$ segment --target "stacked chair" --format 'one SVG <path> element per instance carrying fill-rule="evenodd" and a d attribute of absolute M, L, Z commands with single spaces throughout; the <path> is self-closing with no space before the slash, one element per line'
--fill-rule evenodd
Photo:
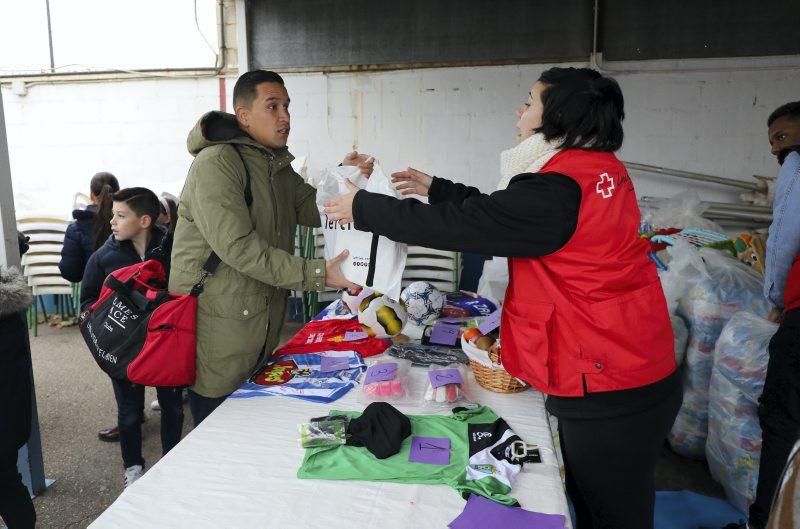
<path fill-rule="evenodd" d="M 62 278 L 58 266 L 60 261 L 65 231 L 69 223 L 67 219 L 45 216 L 17 218 L 17 229 L 30 238 L 29 244 L 30 248 L 21 260 L 23 272 L 36 300 L 28 313 L 29 324 L 34 330 L 34 336 L 38 336 L 39 312 L 40 308 L 44 317 L 44 324 L 48 321 L 44 296 L 51 295 L 55 296 L 57 310 L 63 316 L 67 314 L 75 314 L 78 297 L 75 285 Z"/>

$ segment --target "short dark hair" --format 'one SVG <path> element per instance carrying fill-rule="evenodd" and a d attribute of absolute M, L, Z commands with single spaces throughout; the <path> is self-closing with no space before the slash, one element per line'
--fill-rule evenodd
<path fill-rule="evenodd" d="M 257 85 L 268 82 L 284 85 L 284 80 L 280 75 L 272 71 L 262 70 L 253 70 L 245 73 L 239 77 L 234 87 L 233 94 L 233 102 L 234 106 L 243 106 L 250 107 L 257 94 Z"/>
<path fill-rule="evenodd" d="M 796 101 L 787 103 L 779 107 L 770 114 L 767 121 L 767 127 L 771 126 L 774 121 L 782 117 L 788 117 L 791 119 L 800 119 L 800 101 Z"/>
<path fill-rule="evenodd" d="M 554 67 L 543 72 L 538 80 L 546 85 L 541 95 L 543 106 L 542 125 L 534 131 L 541 134 L 549 141 L 559 138 L 563 138 L 560 148 L 581 148 L 598 151 L 616 151 L 622 146 L 623 138 L 624 100 L 619 86 L 615 80 L 588 68 L 566 68 Z"/>
<path fill-rule="evenodd" d="M 137 216 L 141 217 L 148 214 L 151 218 L 151 227 L 155 225 L 160 213 L 160 202 L 156 194 L 152 191 L 146 188 L 140 187 L 133 187 L 123 189 L 111 195 L 112 202 L 124 202 Z"/>

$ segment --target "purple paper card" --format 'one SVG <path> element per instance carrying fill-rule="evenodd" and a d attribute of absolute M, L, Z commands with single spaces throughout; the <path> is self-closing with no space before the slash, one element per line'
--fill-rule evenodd
<path fill-rule="evenodd" d="M 369 336 L 367 333 L 359 331 L 346 331 L 344 337 L 344 341 L 353 341 L 367 338 Z"/>
<path fill-rule="evenodd" d="M 367 370 L 364 381 L 364 385 L 384 381 L 390 381 L 395 379 L 397 372 L 398 364 L 393 362 L 391 363 L 381 363 L 370 366 Z"/>
<path fill-rule="evenodd" d="M 532 528 L 541 529 L 565 529 L 565 515 L 544 514 L 525 510 L 518 507 L 511 507 L 497 503 L 484 497 L 472 494 L 469 498 L 462 513 L 447 526 L 451 529 L 528 529 Z"/>
<path fill-rule="evenodd" d="M 500 310 L 496 310 L 486 317 L 483 321 L 478 327 L 482 335 L 486 335 L 496 329 L 500 326 L 501 312 Z"/>
<path fill-rule="evenodd" d="M 450 450 L 451 442 L 449 438 L 420 437 L 414 436 L 411 441 L 411 446 L 409 454 L 409 461 L 437 465 L 448 465 L 450 462 Z"/>
<path fill-rule="evenodd" d="M 432 329 L 430 337 L 430 342 L 445 345 L 455 345 L 459 339 L 458 332 L 459 328 L 456 326 L 437 323 Z"/>
<path fill-rule="evenodd" d="M 349 369 L 349 365 L 348 358 L 344 357 L 328 356 L 323 356 L 321 359 L 319 371 L 323 373 L 333 372 L 338 371 Z"/>
<path fill-rule="evenodd" d="M 462 384 L 463 380 L 460 371 L 457 369 L 437 369 L 435 370 L 429 371 L 429 378 L 432 388 L 437 388 L 444 385 L 451 384 Z"/>

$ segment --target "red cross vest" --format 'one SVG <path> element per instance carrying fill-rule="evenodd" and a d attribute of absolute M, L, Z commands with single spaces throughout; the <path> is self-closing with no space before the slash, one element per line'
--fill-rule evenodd
<path fill-rule="evenodd" d="M 502 362 L 509 373 L 527 382 L 543 393 L 560 396 L 581 396 L 588 392 L 600 392 L 640 387 L 663 379 L 676 369 L 673 332 L 666 302 L 655 266 L 647 256 L 648 243 L 638 235 L 640 214 L 633 185 L 624 166 L 613 153 L 571 149 L 556 154 L 540 171 L 560 173 L 574 179 L 581 188 L 581 199 L 575 233 L 564 247 L 552 254 L 539 258 L 509 258 L 509 281 L 501 320 Z"/>

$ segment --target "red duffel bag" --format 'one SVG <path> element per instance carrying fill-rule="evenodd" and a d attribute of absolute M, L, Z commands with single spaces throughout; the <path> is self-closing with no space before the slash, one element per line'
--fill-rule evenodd
<path fill-rule="evenodd" d="M 202 281 L 187 295 L 168 292 L 165 270 L 159 261 L 151 259 L 116 271 L 106 277 L 99 299 L 80 315 L 80 329 L 84 339 L 98 365 L 111 377 L 147 386 L 172 387 L 191 385 L 195 382 L 197 297 L 202 290 Z"/>

